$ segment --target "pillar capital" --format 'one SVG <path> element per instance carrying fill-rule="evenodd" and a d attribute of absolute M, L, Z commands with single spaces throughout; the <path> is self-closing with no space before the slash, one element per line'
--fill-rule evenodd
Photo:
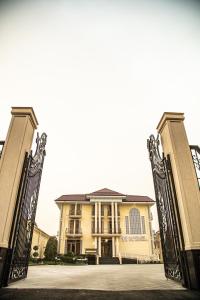
<path fill-rule="evenodd" d="M 32 107 L 12 107 L 11 114 L 14 116 L 29 116 L 29 117 L 34 129 L 37 129 L 38 123 L 36 116 Z"/>
<path fill-rule="evenodd" d="M 185 119 L 184 114 L 185 113 L 171 112 L 164 112 L 157 126 L 158 133 L 161 133 L 162 131 L 162 130 L 166 124 L 167 121 L 178 122 L 183 121 Z"/>

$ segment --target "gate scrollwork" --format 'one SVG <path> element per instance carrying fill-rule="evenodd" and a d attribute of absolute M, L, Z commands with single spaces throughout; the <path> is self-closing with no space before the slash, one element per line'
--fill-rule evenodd
<path fill-rule="evenodd" d="M 153 178 L 157 207 L 161 241 L 162 245 L 164 265 L 165 269 L 165 273 L 166 277 L 172 279 L 180 281 L 184 284 L 184 276 L 183 272 L 181 252 L 182 246 L 182 242 L 180 237 L 181 231 L 181 226 L 179 220 L 179 213 L 178 208 L 175 188 L 173 178 L 170 159 L 169 155 L 166 157 L 160 155 L 159 148 L 160 143 L 158 135 L 156 139 L 152 134 L 147 141 L 147 146 L 149 153 L 149 158 L 151 163 Z"/>
<path fill-rule="evenodd" d="M 13 232 L 12 236 L 10 240 L 10 248 L 12 248 L 12 252 L 8 277 L 7 282 L 9 283 L 26 277 L 28 269 L 28 263 L 30 255 L 33 230 L 35 222 L 35 218 L 39 191 L 42 172 L 43 166 L 44 158 L 46 154 L 45 149 L 47 138 L 46 133 L 43 133 L 39 138 L 39 134 L 37 134 L 36 143 L 36 150 L 34 155 L 26 153 L 18 194 L 16 205 L 15 214 L 15 218 L 13 221 Z"/>

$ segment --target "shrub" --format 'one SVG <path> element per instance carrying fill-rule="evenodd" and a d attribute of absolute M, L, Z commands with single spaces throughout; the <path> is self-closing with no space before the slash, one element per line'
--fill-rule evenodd
<path fill-rule="evenodd" d="M 56 237 L 50 237 L 47 243 L 44 254 L 46 260 L 51 261 L 55 260 L 55 258 L 57 254 L 57 241 Z"/>
<path fill-rule="evenodd" d="M 76 257 L 72 256 L 62 255 L 58 257 L 60 258 L 60 260 L 64 263 L 71 263 L 75 264 L 76 262 Z"/>
<path fill-rule="evenodd" d="M 37 251 L 39 248 L 36 244 L 33 248 L 34 251 Z"/>
<path fill-rule="evenodd" d="M 37 258 L 39 256 L 38 252 L 35 252 L 32 254 L 34 258 Z"/>

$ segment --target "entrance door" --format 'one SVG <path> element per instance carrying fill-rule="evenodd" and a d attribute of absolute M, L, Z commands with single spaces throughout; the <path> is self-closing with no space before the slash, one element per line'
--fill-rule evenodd
<path fill-rule="evenodd" d="M 67 253 L 69 253 L 73 252 L 73 254 L 78 255 L 80 254 L 80 240 L 68 240 L 67 243 Z"/>
<path fill-rule="evenodd" d="M 112 257 L 112 240 L 110 239 L 102 239 L 101 246 L 101 256 L 104 257 Z"/>

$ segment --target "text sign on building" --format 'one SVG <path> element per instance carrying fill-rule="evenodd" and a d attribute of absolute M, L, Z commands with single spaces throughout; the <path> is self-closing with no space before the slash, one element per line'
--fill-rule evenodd
<path fill-rule="evenodd" d="M 132 235 L 134 236 L 121 236 L 121 240 L 126 242 L 131 241 L 142 241 L 146 240 L 146 237 L 143 235 L 136 236 Z"/>

